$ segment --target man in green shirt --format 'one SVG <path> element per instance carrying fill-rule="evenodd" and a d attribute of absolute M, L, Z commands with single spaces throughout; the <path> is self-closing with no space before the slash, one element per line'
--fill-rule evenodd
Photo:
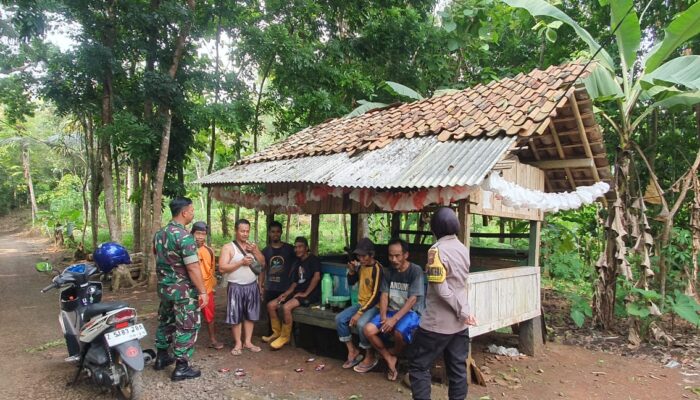
<path fill-rule="evenodd" d="M 158 277 L 158 293 L 160 298 L 159 315 L 159 324 L 156 334 L 156 347 L 158 352 L 154 368 L 159 371 L 176 361 L 176 367 L 171 377 L 172 381 L 177 381 L 199 377 L 202 373 L 188 364 L 192 356 L 201 320 L 200 309 L 208 304 L 208 296 L 201 273 L 195 240 L 185 226 L 194 219 L 194 208 L 189 198 L 174 198 L 169 204 L 173 219 L 154 235 L 154 253 L 156 261 L 156 270 Z M 170 356 L 168 350 L 171 346 L 174 357 Z"/>

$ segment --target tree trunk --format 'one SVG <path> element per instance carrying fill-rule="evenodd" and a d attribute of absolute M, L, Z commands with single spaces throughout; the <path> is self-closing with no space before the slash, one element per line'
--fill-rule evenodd
<path fill-rule="evenodd" d="M 99 140 L 101 153 L 102 169 L 102 178 L 105 197 L 105 212 L 109 230 L 110 241 L 121 242 L 121 231 L 118 224 L 115 203 L 115 197 L 113 180 L 112 175 L 112 159 L 110 138 L 100 136 Z M 102 84 L 102 99 L 101 118 L 103 127 L 112 124 L 113 120 L 113 78 L 111 67 L 108 67 L 104 73 Z M 114 0 L 108 1 L 107 12 L 109 20 L 108 26 L 104 29 L 104 34 L 102 38 L 102 43 L 111 53 L 116 33 L 115 28 L 115 23 Z"/>
<path fill-rule="evenodd" d="M 121 176 L 119 168 L 118 155 L 115 149 L 116 148 L 112 148 L 113 159 L 114 165 L 114 176 L 116 184 L 116 212 L 117 224 L 119 232 L 122 232 L 122 189 Z"/>
<path fill-rule="evenodd" d="M 100 143 L 102 167 L 102 177 L 105 197 L 104 195 L 105 212 L 109 230 L 110 241 L 121 242 L 121 232 L 118 225 L 115 203 L 114 187 L 112 177 L 112 165 L 110 144 L 108 138 L 99 138 Z"/>
<path fill-rule="evenodd" d="M 167 164 L 172 119 L 172 115 L 169 105 L 160 105 L 160 114 L 164 121 L 163 125 L 159 157 L 155 173 L 153 192 L 153 219 L 149 237 L 152 237 L 160 226 L 162 215 L 162 195 L 164 180 Z M 186 42 L 191 27 L 195 4 L 195 0 L 187 0 L 187 4 L 191 15 L 188 16 L 178 37 L 177 40 L 171 66 L 168 71 L 169 77 L 174 80 L 184 53 Z M 156 279 L 155 268 L 152 268 L 149 277 L 149 287 L 155 287 Z M 153 257 L 152 252 L 149 252 L 149 257 Z"/>
<path fill-rule="evenodd" d="M 81 120 L 85 134 L 85 152 L 87 156 L 87 168 L 90 185 L 90 196 L 89 205 L 90 221 L 92 249 L 96 248 L 98 240 L 99 222 L 99 197 L 101 190 L 100 160 L 97 154 L 94 131 L 94 125 L 91 116 L 85 115 Z"/>
<path fill-rule="evenodd" d="M 21 154 L 22 162 L 24 173 L 24 177 L 28 186 L 29 196 L 31 207 L 32 225 L 34 225 L 37 215 L 38 209 L 35 197 L 33 184 L 31 174 L 30 168 L 29 151 L 27 144 L 23 143 L 21 146 Z"/>
<path fill-rule="evenodd" d="M 221 204 L 220 210 L 220 220 L 223 238 L 228 240 L 231 236 L 230 237 L 229 219 L 228 215 L 229 211 L 229 208 L 227 204 Z"/>
<path fill-rule="evenodd" d="M 139 193 L 143 196 L 142 190 L 140 189 L 139 172 L 138 164 L 134 161 L 131 170 L 132 177 L 131 178 L 131 190 L 130 203 L 132 226 L 134 252 L 142 252 L 141 223 L 141 211 L 140 206 L 141 202 L 138 201 L 139 197 L 134 195 Z"/>
<path fill-rule="evenodd" d="M 216 83 L 214 103 L 216 105 L 219 101 L 220 79 L 219 66 L 220 58 L 219 49 L 221 33 L 221 12 L 218 16 L 217 29 L 215 39 L 215 75 Z M 216 144 L 216 119 L 212 117 L 211 128 L 211 136 L 209 154 L 209 160 L 207 168 L 207 174 L 211 174 L 213 170 Z M 206 197 L 206 218 L 207 226 L 211 226 L 211 207 L 212 203 L 211 188 L 208 186 Z M 211 235 L 207 235 L 207 240 L 208 244 L 211 244 Z"/>
<path fill-rule="evenodd" d="M 596 265 L 598 276 L 595 286 L 593 302 L 594 316 L 594 323 L 606 330 L 611 329 L 614 323 L 615 296 L 618 272 L 629 270 L 629 265 L 625 269 L 626 259 L 626 252 L 625 240 L 627 233 L 625 229 L 626 225 L 625 218 L 628 201 L 628 175 L 631 158 L 629 150 L 619 149 L 614 173 L 613 190 L 615 194 L 615 203 L 609 206 L 609 212 L 605 227 L 606 237 L 606 246 Z"/>
<path fill-rule="evenodd" d="M 350 241 L 348 229 L 347 218 L 347 214 L 343 213 L 342 216 L 342 221 L 344 237 L 345 246 L 348 247 L 350 246 Z"/>
<path fill-rule="evenodd" d="M 255 243 L 258 243 L 259 237 L 259 231 L 258 227 L 259 219 L 259 211 L 255 209 L 254 216 L 254 227 L 253 238 Z"/>
<path fill-rule="evenodd" d="M 159 158 L 155 173 L 152 204 L 153 214 L 153 218 L 150 231 L 148 236 L 152 237 L 160 227 L 162 218 L 162 193 L 165 174 L 167 165 L 167 161 L 170 138 L 170 131 L 172 119 L 172 115 L 169 109 L 163 112 L 162 117 L 164 121 Z M 151 268 L 149 278 L 149 287 L 155 287 L 156 281 L 155 268 Z M 155 260 L 151 251 L 149 255 L 154 262 L 149 264 L 154 265 Z"/>
<path fill-rule="evenodd" d="M 142 163 L 142 172 L 141 189 L 142 191 L 140 235 L 142 240 L 142 251 L 144 254 L 142 268 L 139 275 L 140 279 L 147 279 L 150 275 L 154 260 L 151 258 L 153 244 L 152 239 L 151 228 L 153 224 L 152 205 L 152 165 L 149 159 Z"/>
<path fill-rule="evenodd" d="M 88 180 L 87 176 L 83 178 L 82 185 L 82 190 L 81 195 L 82 193 L 83 209 L 83 226 L 81 230 L 81 237 L 80 244 L 84 250 L 85 244 L 85 240 L 86 232 L 88 224 L 89 212 L 90 207 L 89 206 L 89 202 L 87 194 L 88 193 L 87 188 Z M 89 169 L 89 165 L 86 169 L 87 170 Z"/>

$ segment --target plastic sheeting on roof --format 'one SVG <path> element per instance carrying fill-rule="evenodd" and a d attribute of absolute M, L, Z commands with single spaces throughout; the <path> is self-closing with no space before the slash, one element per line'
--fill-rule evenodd
<path fill-rule="evenodd" d="M 602 196 L 609 191 L 610 187 L 608 183 L 602 182 L 598 182 L 590 186 L 578 186 L 575 192 L 553 193 L 547 193 L 522 187 L 514 183 L 507 181 L 496 173 L 491 173 L 481 184 L 482 190 L 492 191 L 502 199 L 504 205 L 515 208 L 539 209 L 545 212 L 556 212 L 562 210 L 566 210 L 577 209 L 584 205 L 591 204 L 598 198 Z"/>
<path fill-rule="evenodd" d="M 477 186 L 517 138 L 513 136 L 499 135 L 501 136 L 473 138 L 460 141 L 439 142 L 436 137 L 427 137 L 395 140 L 382 149 L 367 151 L 351 157 L 346 153 L 233 165 L 198 180 L 197 183 L 207 186 L 220 186 L 250 184 L 285 183 L 307 183 L 325 185 L 333 187 L 385 189 L 413 189 L 439 187 Z"/>
<path fill-rule="evenodd" d="M 349 198 L 367 207 L 373 204 L 383 211 L 401 212 L 421 210 L 430 204 L 447 205 L 467 198 L 477 187 L 473 186 L 467 186 L 421 189 L 409 192 L 376 191 L 368 188 L 353 189 L 347 188 L 331 188 L 327 186 L 318 186 L 302 191 L 291 189 L 287 193 L 265 194 L 242 193 L 238 188 L 229 189 L 222 187 L 215 187 L 212 191 L 213 197 L 218 200 L 238 204 L 248 208 L 263 210 L 269 208 L 278 213 L 299 213 L 307 202 L 324 200 L 330 196 L 341 197 L 347 194 Z"/>

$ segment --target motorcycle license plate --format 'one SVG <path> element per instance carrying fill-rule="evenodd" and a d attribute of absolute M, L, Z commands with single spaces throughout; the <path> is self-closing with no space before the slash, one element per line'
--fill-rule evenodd
<path fill-rule="evenodd" d="M 145 337 L 147 334 L 145 327 L 141 324 L 136 324 L 128 327 L 104 334 L 109 346 L 112 347 L 131 340 L 138 339 Z"/>

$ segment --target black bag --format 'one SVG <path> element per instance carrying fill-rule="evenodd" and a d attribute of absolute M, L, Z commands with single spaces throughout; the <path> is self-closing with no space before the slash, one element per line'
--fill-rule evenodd
<path fill-rule="evenodd" d="M 251 270 L 255 275 L 259 275 L 262 271 L 262 267 L 256 258 L 253 255 L 253 261 L 249 267 Z M 245 257 L 247 254 L 235 240 L 231 242 L 240 250 Z"/>

